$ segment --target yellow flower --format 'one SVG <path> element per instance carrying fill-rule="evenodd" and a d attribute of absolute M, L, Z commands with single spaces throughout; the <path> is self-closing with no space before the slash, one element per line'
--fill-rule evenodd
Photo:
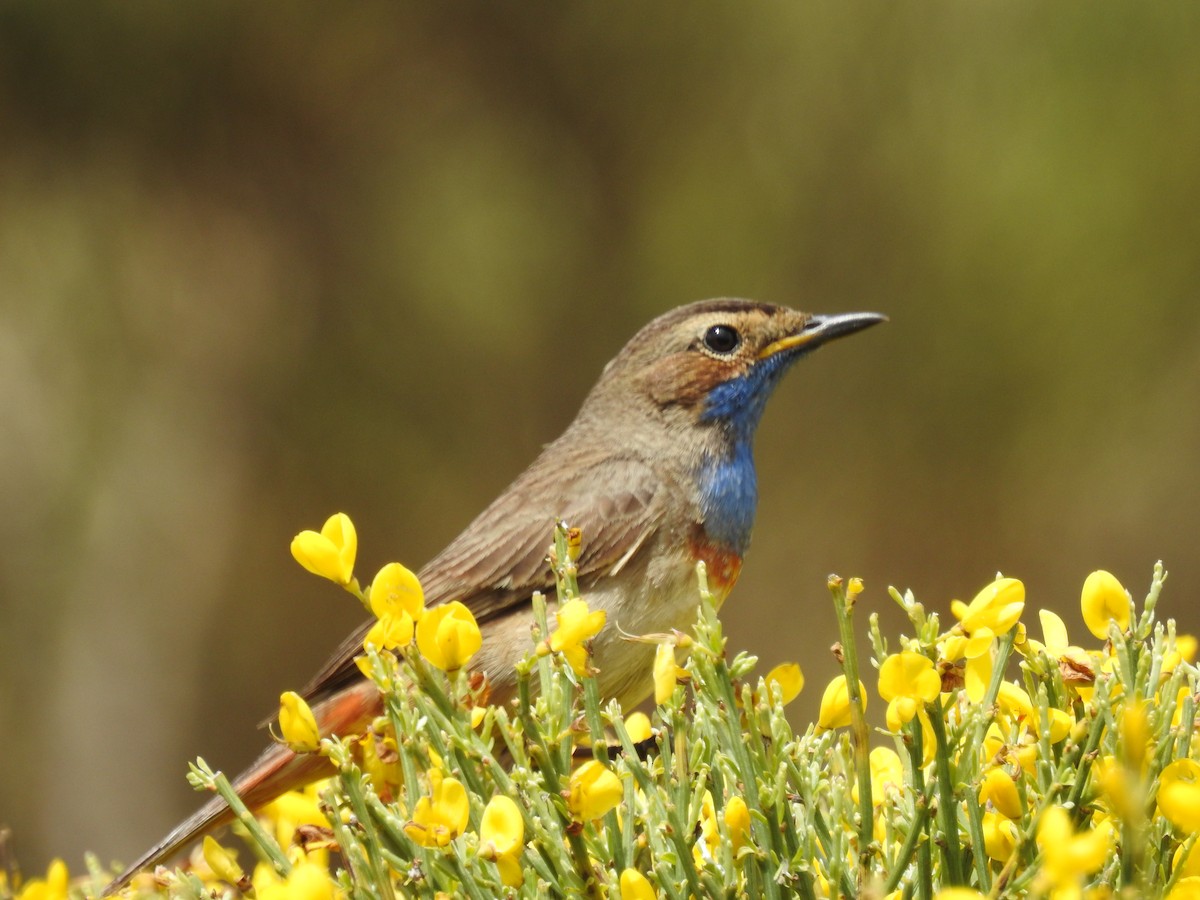
<path fill-rule="evenodd" d="M 1165 895 L 1165 900 L 1200 900 L 1200 876 L 1185 876 L 1177 881 L 1170 891 Z"/>
<path fill-rule="evenodd" d="M 1170 647 L 1164 655 L 1162 666 L 1163 675 L 1168 675 L 1172 673 L 1181 661 L 1194 662 L 1196 657 L 1197 647 L 1197 640 L 1195 636 L 1188 634 L 1180 634 L 1175 637 L 1174 645 Z"/>
<path fill-rule="evenodd" d="M 380 619 L 402 612 L 406 613 L 414 622 L 420 619 L 423 612 L 425 599 L 422 588 L 415 574 L 401 564 L 393 562 L 387 564 L 380 569 L 371 583 L 368 595 L 369 606 L 376 617 Z"/>
<path fill-rule="evenodd" d="M 1181 878 L 1200 877 L 1200 852 L 1194 844 L 1185 858 L 1184 854 L 1185 845 L 1181 844 L 1176 850 L 1172 857 L 1172 873 L 1179 872 Z"/>
<path fill-rule="evenodd" d="M 1111 824 L 1106 821 L 1093 828 L 1076 833 L 1072 825 L 1069 812 L 1061 806 L 1052 806 L 1043 813 L 1037 829 L 1037 843 L 1041 853 L 1042 867 L 1034 888 L 1075 888 L 1083 877 L 1096 871 L 1105 863 L 1112 849 L 1113 831 Z"/>
<path fill-rule="evenodd" d="M 795 663 L 785 663 L 776 666 L 769 671 L 765 677 L 766 684 L 778 684 L 781 692 L 781 703 L 787 704 L 794 700 L 802 690 L 805 682 L 803 674 L 799 665 Z"/>
<path fill-rule="evenodd" d="M 621 874 L 619 879 L 620 895 L 620 900 L 656 900 L 657 895 L 648 879 L 635 869 L 627 867 Z"/>
<path fill-rule="evenodd" d="M 1106 808 L 1115 815 L 1127 819 L 1142 815 L 1144 804 L 1144 797 L 1140 782 L 1130 777 L 1130 772 L 1112 755 L 1105 755 L 1098 758 L 1093 764 L 1092 779 L 1099 788 L 1104 799 Z"/>
<path fill-rule="evenodd" d="M 999 812 L 1009 819 L 1021 819 L 1022 811 L 1018 789 L 1012 776 L 1001 767 L 993 767 L 986 772 L 981 782 L 979 794 L 979 802 L 985 805 L 989 803 Z"/>
<path fill-rule="evenodd" d="M 417 624 L 416 631 L 417 645 L 422 656 L 434 666 L 444 671 L 452 671 L 463 667 L 480 648 L 482 644 L 481 632 L 470 610 L 461 601 L 454 601 L 427 609 Z"/>
<path fill-rule="evenodd" d="M 688 679 L 688 671 L 677 664 L 675 656 L 675 646 L 673 641 L 663 641 L 657 645 L 653 667 L 653 677 L 655 688 L 655 702 L 660 705 L 668 702 L 673 694 L 677 681 Z"/>
<path fill-rule="evenodd" d="M 285 879 L 281 879 L 272 872 L 268 875 L 261 875 L 256 869 L 255 886 L 258 900 L 334 900 L 342 895 L 338 892 L 327 868 L 309 860 L 303 859 L 294 865 L 292 871 Z"/>
<path fill-rule="evenodd" d="M 1025 603 L 1025 591 L 1023 583 L 1018 579 L 1000 577 L 981 590 L 970 603 L 965 605 L 958 601 L 952 602 L 952 611 L 960 620 L 963 631 L 969 636 L 974 637 L 986 631 L 988 639 L 1003 636 L 1018 622 Z"/>
<path fill-rule="evenodd" d="M 408 646 L 414 637 L 415 623 L 407 611 L 401 610 L 396 613 L 387 613 L 372 625 L 363 641 L 364 647 L 369 644 L 380 650 L 393 650 Z"/>
<path fill-rule="evenodd" d="M 1028 639 L 1026 648 L 1021 651 L 1028 656 L 1044 651 L 1049 658 L 1058 664 L 1058 668 L 1065 684 L 1078 690 L 1085 690 L 1093 684 L 1095 679 L 1096 662 L 1092 655 L 1079 646 L 1070 645 L 1066 625 L 1060 616 L 1049 610 L 1041 609 L 1039 615 L 1044 639 L 1044 643 Z"/>
<path fill-rule="evenodd" d="M 583 598 L 576 598 L 562 605 L 556 613 L 557 628 L 545 643 L 550 651 L 563 653 L 575 673 L 582 676 L 588 673 L 588 653 L 585 644 L 603 628 L 606 622 L 606 610 L 591 611 Z"/>
<path fill-rule="evenodd" d="M 344 586 L 349 586 L 353 579 L 353 570 L 357 547 L 357 537 L 352 521 L 343 513 L 338 513 L 327 519 L 319 533 L 310 530 L 302 531 L 291 542 L 291 554 L 308 571 Z"/>
<path fill-rule="evenodd" d="M 397 796 L 393 788 L 397 788 L 403 784 L 403 768 L 399 758 L 398 747 L 391 729 L 378 719 L 358 740 L 362 761 L 362 768 L 371 777 L 374 788 L 382 797 Z"/>
<path fill-rule="evenodd" d="M 1121 584 L 1110 572 L 1098 570 L 1091 573 L 1084 582 L 1081 597 L 1081 607 L 1085 623 L 1094 636 L 1103 640 L 1108 638 L 1109 621 L 1115 621 L 1122 632 L 1129 627 L 1131 616 L 1131 600 Z"/>
<path fill-rule="evenodd" d="M 1024 607 L 1025 593 L 1023 583 L 1014 578 L 998 578 L 979 592 L 969 605 L 955 600 L 951 605 L 952 611 L 960 620 L 961 635 L 953 634 L 944 641 L 941 651 L 945 659 L 952 661 L 965 658 L 964 686 L 971 701 L 977 703 L 982 700 L 992 676 L 993 664 L 993 648 L 996 638 L 1004 635 L 1017 624 Z"/>
<path fill-rule="evenodd" d="M 480 825 L 479 838 L 479 853 L 483 858 L 496 861 L 504 884 L 511 887 L 519 887 L 523 880 L 519 859 L 524 843 L 524 820 L 519 807 L 511 798 L 497 794 L 485 807 Z"/>
<path fill-rule="evenodd" d="M 1200 763 L 1188 758 L 1176 760 L 1165 767 L 1160 775 L 1157 799 L 1159 811 L 1176 827 L 1188 834 L 1200 830 Z"/>
<path fill-rule="evenodd" d="M 404 826 L 405 833 L 418 844 L 427 847 L 443 847 L 466 830 L 469 818 L 469 799 L 463 784 L 451 777 L 443 777 L 438 769 L 431 769 L 428 774 L 432 793 L 419 799 L 413 812 L 411 821 Z"/>
<path fill-rule="evenodd" d="M 902 790 L 904 785 L 904 766 L 898 754 L 890 747 L 876 747 L 869 753 L 869 760 L 872 788 L 873 806 L 880 806 L 885 800 L 889 790 Z"/>
<path fill-rule="evenodd" d="M 203 858 L 216 878 L 234 885 L 241 883 L 246 877 L 244 872 L 238 863 L 236 854 L 221 845 L 211 836 L 205 836 L 203 843 Z"/>
<path fill-rule="evenodd" d="M 618 806 L 623 799 L 624 789 L 619 778 L 598 760 L 589 760 L 581 765 L 571 774 L 569 785 L 568 806 L 574 818 L 578 821 L 585 822 L 600 818 Z"/>
<path fill-rule="evenodd" d="M 295 692 L 289 691 L 280 695 L 280 709 L 278 717 L 280 732 L 283 740 L 293 752 L 300 753 L 315 752 L 320 746 L 320 732 L 314 714 L 306 701 Z"/>
<path fill-rule="evenodd" d="M 1004 862 L 1008 860 L 1017 844 L 1019 837 L 1019 830 L 1014 822 L 999 812 L 990 810 L 983 813 L 982 826 L 985 851 L 988 857 L 999 862 Z"/>
<path fill-rule="evenodd" d="M 985 900 L 986 896 L 977 890 L 963 887 L 952 887 L 940 890 L 934 896 L 934 900 Z"/>
<path fill-rule="evenodd" d="M 261 816 L 273 823 L 275 836 L 280 845 L 286 848 L 292 844 L 297 828 L 302 825 L 313 825 L 327 828 L 329 824 L 319 806 L 319 793 L 327 784 L 328 780 L 323 780 L 307 786 L 304 790 L 288 791 L 266 805 L 260 811 Z"/>
<path fill-rule="evenodd" d="M 68 900 L 70 881 L 69 871 L 63 859 L 56 858 L 50 863 L 45 879 L 33 878 L 25 882 L 16 894 L 16 900 Z"/>
<path fill-rule="evenodd" d="M 635 712 L 626 717 L 624 724 L 630 740 L 636 743 L 640 743 L 652 737 L 653 733 L 649 717 L 643 712 Z"/>
<path fill-rule="evenodd" d="M 879 674 L 878 689 L 882 698 L 888 702 L 886 720 L 890 730 L 897 733 L 914 717 L 921 706 L 938 698 L 941 688 L 941 679 L 935 669 L 932 661 L 918 653 L 905 651 L 890 656 L 882 663 Z"/>
<path fill-rule="evenodd" d="M 1034 775 L 1037 760 L 1038 746 L 1035 738 L 1029 729 L 1022 727 L 1016 735 L 1013 743 L 1008 743 L 1008 733 L 1011 724 L 1006 722 L 1002 730 L 1000 723 L 992 722 L 988 727 L 983 740 L 982 759 L 1001 759 L 1007 764 L 1017 764 L 1026 774 Z"/>
<path fill-rule="evenodd" d="M 703 866 L 706 859 L 711 859 L 717 848 L 720 840 L 720 835 L 716 817 L 715 805 L 711 792 L 706 790 L 702 798 L 698 828 L 700 839 L 693 846 L 693 855 L 697 866 Z"/>
<path fill-rule="evenodd" d="M 751 821 L 748 807 L 744 799 L 739 796 L 732 796 L 726 803 L 723 816 L 731 841 L 733 854 L 736 856 L 739 850 L 748 843 L 750 835 Z"/>
<path fill-rule="evenodd" d="M 850 699 L 845 675 L 839 675 L 828 684 L 823 694 L 817 724 L 818 730 L 828 730 L 849 725 L 851 721 Z M 864 712 L 867 704 L 867 698 L 865 687 L 860 681 L 859 690 Z"/>

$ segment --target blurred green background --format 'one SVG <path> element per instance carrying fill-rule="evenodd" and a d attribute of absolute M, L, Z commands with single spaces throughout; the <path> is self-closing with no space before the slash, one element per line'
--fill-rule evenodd
<path fill-rule="evenodd" d="M 754 548 L 724 615 L 734 648 L 803 663 L 810 680 L 795 715 L 814 714 L 837 634 L 823 581 L 829 571 L 866 578 L 865 607 L 891 613 L 886 586 L 911 587 L 933 609 L 970 596 L 999 570 L 1026 580 L 1030 606 L 1060 609 L 1082 643 L 1078 590 L 1092 568 L 1110 568 L 1141 599 L 1158 557 L 1171 569 L 1165 609 L 1197 629 L 1200 425 L 1200 7 L 1194 4 L 465 4 L 183 5 L 135 0 L 119 4 L 5 4 L 0 19 L 0 808 L 28 872 L 56 855 L 130 859 L 197 803 L 183 777 L 192 756 L 235 770 L 256 754 L 280 689 L 299 687 L 361 614 L 350 597 L 304 573 L 287 554 L 291 535 L 343 509 L 358 523 L 362 577 L 393 558 L 417 568 L 472 518 L 568 421 L 605 361 L 651 316 L 695 298 L 735 294 L 828 312 L 867 309 L 889 313 L 892 323 L 823 351 L 797 368 L 772 401 L 757 443 L 762 497 Z"/>

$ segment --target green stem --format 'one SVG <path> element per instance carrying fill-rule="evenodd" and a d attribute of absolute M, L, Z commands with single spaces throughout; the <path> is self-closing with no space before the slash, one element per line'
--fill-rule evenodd
<path fill-rule="evenodd" d="M 915 841 L 919 840 L 929 823 L 929 808 L 924 777 L 924 753 L 922 725 L 917 717 L 910 724 L 911 739 L 908 743 L 914 795 L 916 802 L 921 805 L 917 810 L 909 837 L 905 842 L 910 848 Z M 921 841 L 917 851 L 917 873 L 916 886 L 920 900 L 932 900 L 932 860 L 930 840 Z M 898 881 L 907 864 L 905 857 L 900 855 L 897 864 L 897 869 L 892 878 Z"/>
<path fill-rule="evenodd" d="M 265 830 L 257 818 L 250 811 L 224 774 L 211 770 L 202 758 L 198 758 L 195 764 L 191 765 L 192 774 L 189 778 L 195 786 L 216 792 L 225 802 L 238 821 L 244 826 L 280 875 L 286 877 L 292 872 L 292 866 L 277 842 Z"/>
<path fill-rule="evenodd" d="M 831 575 L 827 583 L 833 598 L 836 617 L 838 621 L 842 652 L 842 660 L 851 715 L 851 732 L 853 737 L 856 775 L 859 799 L 858 850 L 860 873 L 859 886 L 865 884 L 869 876 L 869 857 L 873 826 L 873 804 L 869 754 L 869 735 L 860 683 L 856 644 L 853 628 L 853 599 L 849 597 L 842 578 Z"/>
<path fill-rule="evenodd" d="M 946 886 L 964 885 L 956 799 L 950 767 L 951 753 L 947 740 L 943 712 L 940 701 L 936 700 L 926 705 L 926 710 L 937 744 L 935 757 L 937 785 L 939 798 L 939 813 L 943 835 L 943 856 L 947 877 Z"/>
<path fill-rule="evenodd" d="M 340 780 L 354 814 L 358 819 L 372 879 L 376 885 L 382 900 L 394 900 L 391 878 L 386 863 L 382 858 L 380 842 L 375 826 L 375 819 L 371 816 L 363 787 L 363 777 L 360 769 L 346 760 L 339 767 Z"/>

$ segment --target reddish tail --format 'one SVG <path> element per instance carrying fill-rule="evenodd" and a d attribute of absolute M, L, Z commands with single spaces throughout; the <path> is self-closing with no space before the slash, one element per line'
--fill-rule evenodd
<path fill-rule="evenodd" d="M 297 755 L 282 745 L 274 744 L 265 750 L 253 764 L 232 782 L 235 789 L 250 810 L 257 810 L 282 794 L 332 774 L 328 761 L 315 754 Z M 104 890 L 105 897 L 123 888 L 138 872 L 169 860 L 200 837 L 233 821 L 233 815 L 222 798 L 214 797 L 133 863 Z M 380 697 L 373 683 L 363 680 L 312 706 L 323 734 L 353 735 L 363 732 L 380 710 Z"/>

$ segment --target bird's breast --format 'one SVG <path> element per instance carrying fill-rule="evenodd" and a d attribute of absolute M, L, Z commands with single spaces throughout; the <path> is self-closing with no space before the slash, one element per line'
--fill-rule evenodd
<path fill-rule="evenodd" d="M 704 562 L 709 586 L 719 605 L 732 588 L 738 577 L 742 566 L 742 555 L 728 546 L 714 541 L 709 538 L 703 526 L 697 526 L 689 537 L 688 544 L 694 560 Z"/>

